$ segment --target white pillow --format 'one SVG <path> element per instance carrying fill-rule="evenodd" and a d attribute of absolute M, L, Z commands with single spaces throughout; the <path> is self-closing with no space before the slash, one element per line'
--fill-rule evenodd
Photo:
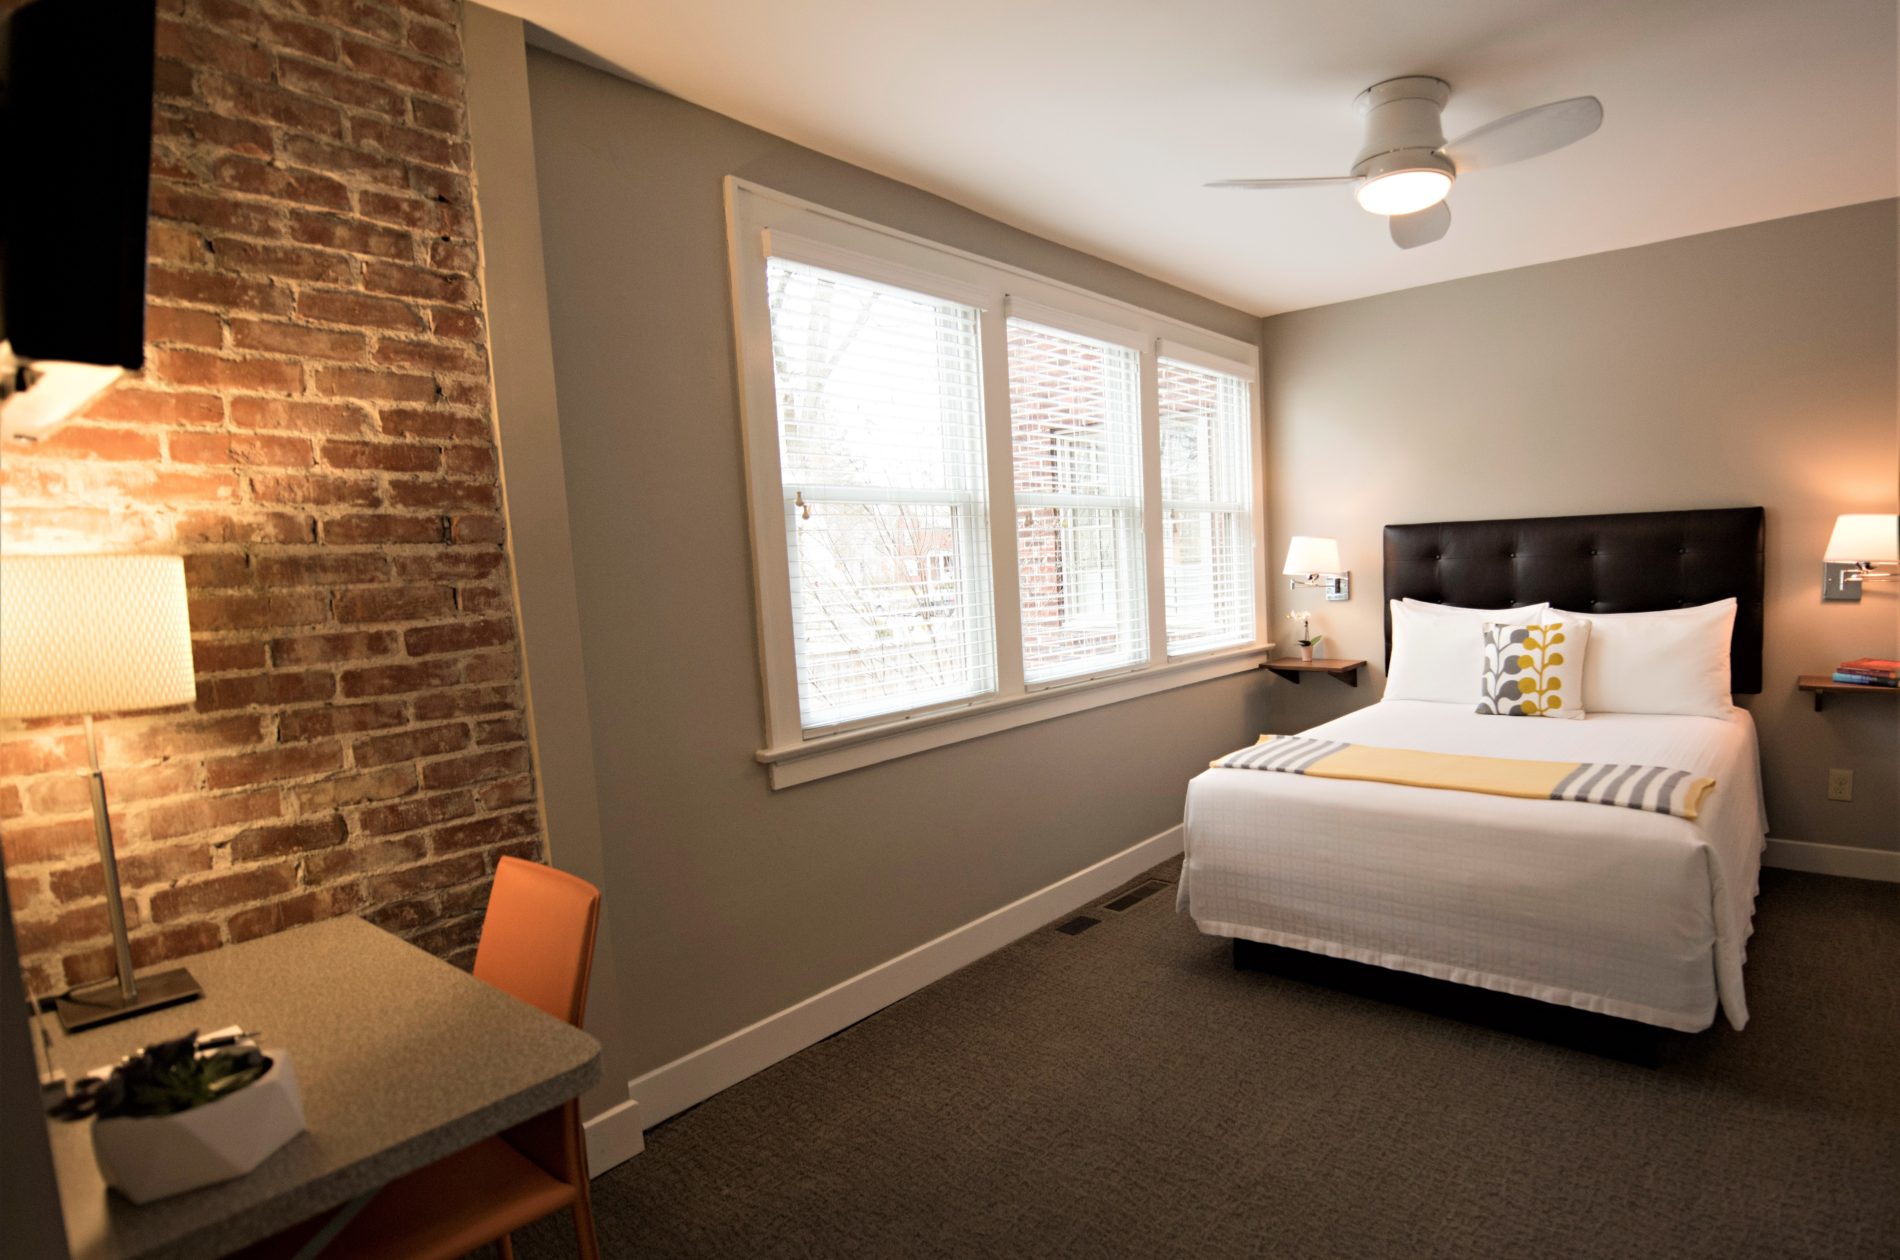
<path fill-rule="evenodd" d="M 1486 622 L 1511 625 L 1528 624 L 1549 610 L 1543 603 L 1512 609 L 1473 609 L 1408 600 L 1390 602 L 1392 625 L 1392 651 L 1384 698 L 1390 700 L 1426 700 L 1471 706 L 1474 682 L 1481 675 L 1483 662 L 1483 628 Z"/>
<path fill-rule="evenodd" d="M 1405 597 L 1400 601 L 1405 607 L 1433 615 L 1449 617 L 1477 617 L 1503 624 L 1523 624 L 1515 619 L 1521 614 L 1527 615 L 1541 608 L 1548 608 L 1548 603 L 1493 609 L 1468 607 L 1421 600 L 1411 597 Z"/>
<path fill-rule="evenodd" d="M 1734 598 L 1695 607 L 1638 613 L 1553 614 L 1587 616 L 1592 625 L 1588 667 L 1584 681 L 1584 704 L 1588 711 L 1725 717 L 1732 707 L 1730 671 L 1731 634 L 1737 607 Z"/>
<path fill-rule="evenodd" d="M 1476 712 L 1483 714 L 1571 719 L 1586 717 L 1585 682 L 1591 631 L 1589 619 L 1551 612 L 1533 624 L 1511 625 L 1487 621 L 1484 627 L 1483 669 Z"/>

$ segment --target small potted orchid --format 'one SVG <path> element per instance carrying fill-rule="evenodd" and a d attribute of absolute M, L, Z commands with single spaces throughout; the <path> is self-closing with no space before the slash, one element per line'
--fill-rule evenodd
<path fill-rule="evenodd" d="M 133 1202 L 140 1204 L 246 1174 L 305 1128 L 295 1072 L 285 1051 L 265 1053 L 240 1032 L 201 1038 L 195 1033 L 145 1047 L 109 1069 L 86 1076 L 49 1113 L 68 1122 L 91 1118 L 94 1154 L 104 1181 Z"/>
<path fill-rule="evenodd" d="M 1309 613 L 1294 611 L 1287 615 L 1287 620 L 1299 622 L 1301 629 L 1300 636 L 1297 642 L 1300 649 L 1300 660 L 1305 663 L 1311 663 L 1314 659 L 1314 649 L 1323 641 L 1324 635 L 1316 635 L 1311 632 Z"/>

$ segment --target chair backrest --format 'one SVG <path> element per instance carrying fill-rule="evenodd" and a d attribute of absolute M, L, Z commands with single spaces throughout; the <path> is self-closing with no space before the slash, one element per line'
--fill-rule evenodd
<path fill-rule="evenodd" d="M 474 976 L 576 1027 L 583 1022 L 600 905 L 600 891 L 583 879 L 541 864 L 504 855 L 497 867 L 473 969 Z"/>

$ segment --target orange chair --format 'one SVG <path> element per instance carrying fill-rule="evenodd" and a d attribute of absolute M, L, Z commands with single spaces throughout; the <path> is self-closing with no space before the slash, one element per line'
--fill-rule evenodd
<path fill-rule="evenodd" d="M 512 1260 L 511 1232 L 564 1208 L 572 1209 L 582 1258 L 596 1260 L 600 1254 L 592 1216 L 583 1129 L 576 1100 L 389 1183 L 323 1248 L 322 1254 L 359 1260 L 451 1260 L 495 1241 L 504 1260 Z M 473 970 L 474 976 L 576 1027 L 583 1021 L 601 893 L 584 880 L 536 863 L 503 856 L 497 868 Z M 290 1255 L 326 1228 L 330 1214 L 281 1233 L 237 1254 L 249 1260 Z"/>

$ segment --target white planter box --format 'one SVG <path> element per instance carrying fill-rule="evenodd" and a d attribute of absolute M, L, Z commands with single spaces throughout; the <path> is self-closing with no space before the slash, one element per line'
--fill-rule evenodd
<path fill-rule="evenodd" d="M 244 1175 L 304 1129 L 300 1097 L 291 1057 L 282 1049 L 265 1049 L 273 1064 L 262 1077 L 220 1101 L 169 1116 L 112 1118 L 94 1121 L 92 1136 L 95 1158 L 104 1180 L 133 1202 L 140 1204 Z"/>

